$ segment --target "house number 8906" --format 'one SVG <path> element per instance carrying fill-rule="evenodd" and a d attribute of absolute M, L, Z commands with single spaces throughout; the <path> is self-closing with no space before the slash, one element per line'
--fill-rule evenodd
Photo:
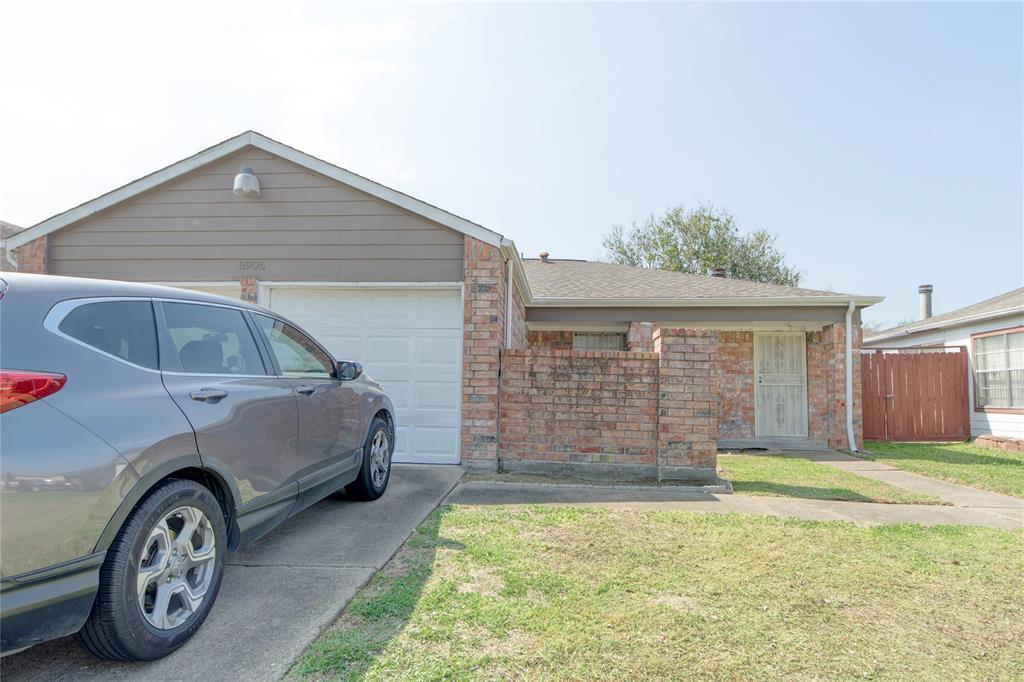
<path fill-rule="evenodd" d="M 244 259 L 239 261 L 239 268 L 243 271 L 260 271 L 265 270 L 265 261 L 263 260 Z"/>

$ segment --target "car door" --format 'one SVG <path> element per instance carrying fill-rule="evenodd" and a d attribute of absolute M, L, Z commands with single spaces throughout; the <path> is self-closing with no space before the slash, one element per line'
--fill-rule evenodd
<path fill-rule="evenodd" d="M 296 391 L 299 417 L 298 446 L 300 506 L 311 504 L 353 478 L 358 469 L 365 430 L 359 396 L 350 383 L 335 378 L 335 363 L 332 357 L 302 331 L 280 319 L 254 312 L 252 316 L 266 343 L 282 377 L 291 383 Z"/>
<path fill-rule="evenodd" d="M 206 303 L 163 300 L 157 306 L 163 381 L 172 398 L 192 424 L 200 457 L 205 461 L 214 460 L 233 474 L 240 493 L 239 523 L 245 540 L 268 529 L 291 512 L 298 489 L 297 483 L 298 461 L 296 449 L 298 433 L 297 403 L 293 387 L 272 372 L 244 312 L 238 308 Z"/>

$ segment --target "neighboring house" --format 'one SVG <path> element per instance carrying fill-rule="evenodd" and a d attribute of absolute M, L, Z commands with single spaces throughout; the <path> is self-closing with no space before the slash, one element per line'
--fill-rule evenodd
<path fill-rule="evenodd" d="M 919 289 L 922 320 L 864 335 L 864 348 L 890 348 L 967 347 L 969 362 L 968 395 L 972 436 L 989 435 L 1024 439 L 1024 288 L 1019 288 L 977 303 L 938 315 L 931 316 L 932 286 L 923 284 Z"/>
<path fill-rule="evenodd" d="M 6 246 L 7 239 L 21 231 L 22 227 L 0 220 L 0 271 L 12 271 L 16 270 L 16 266 L 8 257 L 8 252 Z"/>
<path fill-rule="evenodd" d="M 859 375 L 860 310 L 882 299 L 589 262 L 550 259 L 523 260 L 510 238 L 253 132 L 247 132 L 24 230 L 11 239 L 23 271 L 167 283 L 256 301 L 298 321 L 341 358 L 361 361 L 393 397 L 399 425 L 397 460 L 411 462 L 461 462 L 477 467 L 622 475 L 714 482 L 717 446 L 845 447 L 860 436 Z"/>

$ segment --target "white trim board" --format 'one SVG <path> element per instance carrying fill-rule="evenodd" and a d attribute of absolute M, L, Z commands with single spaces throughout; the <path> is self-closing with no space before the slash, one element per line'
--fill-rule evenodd
<path fill-rule="evenodd" d="M 27 228 L 5 240 L 6 248 L 13 249 L 72 224 L 249 146 L 273 154 L 449 228 L 494 246 L 511 243 L 497 233 L 439 208 L 288 146 L 254 131 L 246 131 L 182 160 Z"/>
<path fill-rule="evenodd" d="M 271 289 L 280 288 L 350 289 L 406 289 L 411 288 L 425 290 L 454 289 L 464 290 L 463 282 L 364 282 L 298 281 L 285 281 L 259 280 L 257 287 L 256 303 L 269 307 L 269 295 Z"/>
<path fill-rule="evenodd" d="M 146 283 L 162 286 L 175 287 L 181 288 L 186 287 L 241 287 L 240 280 L 224 280 L 222 281 L 151 281 Z"/>

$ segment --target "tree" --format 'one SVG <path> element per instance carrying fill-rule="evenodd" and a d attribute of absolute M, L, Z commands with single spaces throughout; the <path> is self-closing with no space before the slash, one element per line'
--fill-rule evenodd
<path fill-rule="evenodd" d="M 776 246 L 777 236 L 761 228 L 742 234 L 730 212 L 704 204 L 691 212 L 680 206 L 671 208 L 662 216 L 651 215 L 639 226 L 636 222 L 628 231 L 616 224 L 602 242 L 608 258 L 617 263 L 697 274 L 708 275 L 716 268 L 724 268 L 728 276 L 738 279 L 792 286 L 798 286 L 802 276 L 800 271 L 786 264 L 784 255 Z"/>

